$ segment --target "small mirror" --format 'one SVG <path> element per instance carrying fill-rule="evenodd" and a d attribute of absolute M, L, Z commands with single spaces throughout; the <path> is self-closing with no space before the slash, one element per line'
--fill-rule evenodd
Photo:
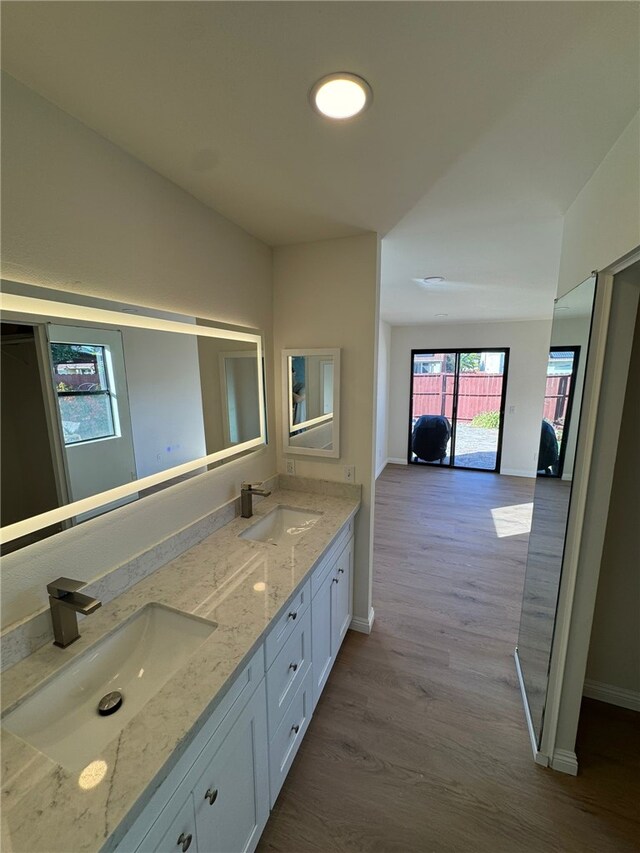
<path fill-rule="evenodd" d="M 340 349 L 310 349 L 306 350 L 283 350 L 283 426 L 284 452 L 289 453 L 339 458 L 339 407 Z"/>

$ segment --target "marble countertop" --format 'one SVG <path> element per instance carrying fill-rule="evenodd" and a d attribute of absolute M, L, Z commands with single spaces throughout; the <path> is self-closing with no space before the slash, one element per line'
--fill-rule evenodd
<path fill-rule="evenodd" d="M 217 622 L 218 628 L 172 677 L 172 690 L 163 692 L 163 703 L 148 702 L 107 747 L 96 752 L 95 758 L 106 762 L 108 772 L 98 786 L 82 791 L 77 776 L 2 728 L 2 849 L 18 853 L 99 851 L 110 838 L 109 848 L 121 838 L 229 688 L 235 675 L 266 635 L 271 623 L 329 547 L 336 534 L 358 510 L 359 501 L 352 497 L 335 497 L 310 492 L 280 490 L 256 503 L 253 519 L 237 518 L 82 621 L 81 638 L 66 650 L 47 645 L 4 673 L 2 679 L 2 709 L 6 710 L 146 604 L 156 602 Z M 277 505 L 306 508 L 323 514 L 294 546 L 277 546 L 238 538 L 241 532 Z"/>

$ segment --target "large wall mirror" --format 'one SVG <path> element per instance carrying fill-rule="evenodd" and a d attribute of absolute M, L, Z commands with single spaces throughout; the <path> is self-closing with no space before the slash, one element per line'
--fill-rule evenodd
<path fill-rule="evenodd" d="M 581 409 L 595 294 L 596 280 L 592 277 L 556 301 L 553 319 L 536 486 L 527 561 L 517 653 L 517 658 L 527 699 L 531 723 L 539 748 L 543 725 L 553 638 L 563 561 Z"/>
<path fill-rule="evenodd" d="M 284 452 L 289 453 L 339 458 L 339 401 L 340 379 L 340 349 L 318 349 L 296 350 L 283 350 L 282 364 L 283 380 L 282 388 L 283 408 L 283 436 Z"/>
<path fill-rule="evenodd" d="M 262 334 L 213 326 L 211 321 L 170 314 L 3 281 L 1 333 L 2 353 L 1 494 L 2 548 L 5 553 L 151 493 L 266 444 L 266 428 Z"/>

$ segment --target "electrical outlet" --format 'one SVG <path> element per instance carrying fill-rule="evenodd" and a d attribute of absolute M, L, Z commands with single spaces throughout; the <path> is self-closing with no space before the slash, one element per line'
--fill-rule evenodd
<path fill-rule="evenodd" d="M 347 465 L 349 466 L 344 466 L 344 479 L 346 482 L 353 483 L 355 482 L 355 466 L 351 465 Z"/>
<path fill-rule="evenodd" d="M 295 476 L 295 460 L 289 459 L 287 459 L 286 465 L 286 469 L 287 475 Z"/>

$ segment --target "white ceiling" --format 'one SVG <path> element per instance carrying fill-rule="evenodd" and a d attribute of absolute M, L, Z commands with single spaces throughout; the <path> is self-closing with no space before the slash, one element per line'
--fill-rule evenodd
<path fill-rule="evenodd" d="M 12 75 L 272 246 L 375 230 L 383 235 L 382 314 L 395 323 L 429 322 L 435 313 L 448 313 L 447 321 L 549 316 L 556 286 L 562 215 L 638 108 L 638 4 L 625 2 L 483 3 L 391 2 L 3 2 L 2 66 Z M 307 106 L 307 91 L 320 75 L 345 69 L 365 76 L 374 89 L 373 106 L 354 122 L 336 126 L 321 119 Z M 445 274 L 449 284 L 432 292 L 420 290 L 410 278 L 431 274 Z"/>

